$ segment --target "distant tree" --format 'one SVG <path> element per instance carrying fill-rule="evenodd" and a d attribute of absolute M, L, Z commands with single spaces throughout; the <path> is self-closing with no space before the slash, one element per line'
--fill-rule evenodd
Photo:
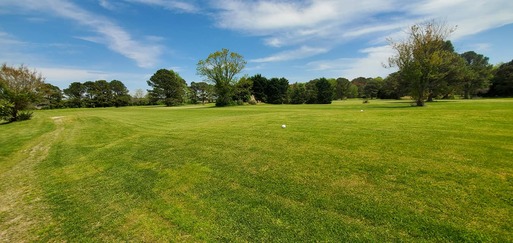
<path fill-rule="evenodd" d="M 146 98 L 146 94 L 144 90 L 140 88 L 139 88 L 135 90 L 133 95 L 132 98 L 132 104 L 135 105 L 139 106 L 142 105 L 147 105 L 148 103 L 147 99 Z"/>
<path fill-rule="evenodd" d="M 321 104 L 331 104 L 332 102 L 334 90 L 329 81 L 325 78 L 322 78 L 317 81 L 315 85 L 317 89 L 317 99 L 316 103 Z"/>
<path fill-rule="evenodd" d="M 364 87 L 364 95 L 368 98 L 373 99 L 378 97 L 378 94 L 382 86 L 382 80 L 381 78 L 378 78 L 374 79 L 370 79 L 366 84 Z"/>
<path fill-rule="evenodd" d="M 0 99 L 2 99 L 0 110 L 1 110 L 1 119 L 11 122 L 28 119 L 31 119 L 31 113 L 26 109 L 28 109 L 43 97 L 39 91 L 44 84 L 44 79 L 39 72 L 29 70 L 27 66 L 22 65 L 17 68 L 8 66 L 4 63 L 0 69 Z"/>
<path fill-rule="evenodd" d="M 252 94 L 251 92 L 253 84 L 252 80 L 246 76 L 240 78 L 238 82 L 235 84 L 234 89 L 234 95 L 233 99 L 238 101 L 239 102 L 248 102 L 250 99 Z"/>
<path fill-rule="evenodd" d="M 389 40 L 390 44 L 395 51 L 395 55 L 389 59 L 389 65 L 398 67 L 403 79 L 410 81 L 410 94 L 416 101 L 417 106 L 423 106 L 430 93 L 439 81 L 444 80 L 447 71 L 442 68 L 451 60 L 450 56 L 454 52 L 448 49 L 446 39 L 454 30 L 453 28 L 448 28 L 442 23 L 431 21 L 425 23 L 413 25 L 409 30 L 408 35 L 408 39 L 402 42 L 397 42 Z"/>
<path fill-rule="evenodd" d="M 267 98 L 267 103 L 274 104 L 282 104 L 287 102 L 287 92 L 289 85 L 288 80 L 282 77 L 283 78 L 272 78 L 269 80 L 265 89 L 265 95 Z"/>
<path fill-rule="evenodd" d="M 180 77 L 178 73 L 177 73 L 172 70 L 160 69 L 147 81 L 147 84 L 154 89 L 148 90 L 150 96 L 154 99 L 163 101 L 166 106 L 174 106 L 183 104 L 185 95 L 186 83 L 184 79 Z"/>
<path fill-rule="evenodd" d="M 94 81 L 87 81 L 83 83 L 84 93 L 84 99 L 83 99 L 85 107 L 93 108 L 96 107 L 96 103 L 95 101 L 97 94 L 97 90 L 96 85 Z"/>
<path fill-rule="evenodd" d="M 351 88 L 351 83 L 348 79 L 344 78 L 337 78 L 335 81 L 333 87 L 334 85 L 335 92 L 334 99 L 338 99 L 337 100 L 341 99 L 345 99 L 349 97 L 350 96 L 349 92 L 350 86 Z"/>
<path fill-rule="evenodd" d="M 204 60 L 200 60 L 197 65 L 197 73 L 202 76 L 206 77 L 207 80 L 213 83 L 217 94 L 216 106 L 225 106 L 233 104 L 234 86 L 236 81 L 235 76 L 243 70 L 246 64 L 246 62 L 240 54 L 234 52 L 230 52 L 228 49 L 221 49 L 223 50 L 212 53 Z"/>
<path fill-rule="evenodd" d="M 268 85 L 269 80 L 265 77 L 260 74 L 257 74 L 249 78 L 252 80 L 253 84 L 252 89 L 252 93 L 257 101 L 263 102 L 267 102 L 266 92 L 266 88 Z"/>
<path fill-rule="evenodd" d="M 308 104 L 316 104 L 318 101 L 318 90 L 317 85 L 316 85 L 319 80 L 317 79 L 313 79 L 315 80 L 311 80 L 305 84 L 305 103 Z"/>
<path fill-rule="evenodd" d="M 42 107 L 43 108 L 50 109 L 61 108 L 62 106 L 63 94 L 60 88 L 51 84 L 47 83 L 45 83 L 39 88 L 41 89 L 37 92 L 41 92 L 42 98 L 38 104 L 38 106 Z"/>
<path fill-rule="evenodd" d="M 129 105 L 130 101 L 130 98 L 129 91 L 127 88 L 121 81 L 117 80 L 112 80 L 109 84 L 112 97 L 111 103 L 116 107 L 125 106 Z"/>
<path fill-rule="evenodd" d="M 509 97 L 513 97 L 513 60 L 503 64 L 498 67 L 495 71 L 494 77 L 492 79 L 492 84 L 489 91 L 488 95 L 490 96 Z"/>
<path fill-rule="evenodd" d="M 112 98 L 112 93 L 110 83 L 105 80 L 96 80 L 94 84 L 94 88 L 92 91 L 94 92 L 95 96 L 93 100 L 94 104 L 95 102 L 95 107 L 109 107 L 113 104 L 111 104 Z"/>
<path fill-rule="evenodd" d="M 66 104 L 68 107 L 75 108 L 79 108 L 83 106 L 83 101 L 86 91 L 85 87 L 82 83 L 78 82 L 74 82 L 70 84 L 68 88 L 64 89 L 63 92 L 67 97 Z"/>
<path fill-rule="evenodd" d="M 384 79 L 383 84 L 381 88 L 381 92 L 379 94 L 379 98 L 384 99 L 399 99 L 406 94 L 407 91 L 402 83 L 401 76 L 399 72 L 395 72 L 390 74 Z"/>
<path fill-rule="evenodd" d="M 488 63 L 489 58 L 477 53 L 473 51 L 469 51 L 462 54 L 461 55 L 465 61 L 466 67 L 467 67 L 466 72 L 467 71 L 462 84 L 465 99 L 469 99 L 476 94 L 478 90 L 488 88 L 492 77 L 492 72 L 493 66 Z"/>
<path fill-rule="evenodd" d="M 214 92 L 214 86 L 205 82 L 192 82 L 190 87 L 192 92 L 195 97 L 194 99 L 197 101 L 201 101 L 203 105 L 204 104 L 213 100 Z"/>
<path fill-rule="evenodd" d="M 297 82 L 291 85 L 290 85 L 288 90 L 289 102 L 291 104 L 302 104 L 306 102 L 306 93 L 305 84 L 303 83 L 297 83 Z"/>
<path fill-rule="evenodd" d="M 352 84 L 357 87 L 358 91 L 356 98 L 361 98 L 365 96 L 365 87 L 370 79 L 371 81 L 372 79 L 373 78 L 357 77 L 351 81 L 351 85 Z"/>
<path fill-rule="evenodd" d="M 351 98 L 355 98 L 359 97 L 359 90 L 358 86 L 357 86 L 353 84 L 351 84 L 351 87 L 350 85 L 348 92 L 348 96 L 346 97 Z"/>

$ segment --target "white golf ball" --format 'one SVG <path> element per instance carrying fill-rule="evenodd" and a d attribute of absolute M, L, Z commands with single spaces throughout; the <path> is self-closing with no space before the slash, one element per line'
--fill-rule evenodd
<path fill-rule="evenodd" d="M 283 128 L 286 128 L 286 125 L 284 124 L 280 126 Z"/>
<path fill-rule="evenodd" d="M 362 113 L 364 110 L 361 110 Z"/>

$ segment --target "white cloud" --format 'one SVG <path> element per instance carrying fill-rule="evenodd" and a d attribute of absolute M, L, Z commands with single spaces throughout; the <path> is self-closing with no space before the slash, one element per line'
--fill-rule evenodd
<path fill-rule="evenodd" d="M 513 1 L 505 0 L 474 1 L 466 0 L 456 0 L 452 1 L 440 0 L 432 0 L 430 1 L 423 1 L 413 4 L 408 7 L 408 11 L 416 15 L 421 16 L 425 19 L 446 19 L 449 26 L 453 26 L 457 25 L 458 27 L 451 39 L 458 39 L 470 35 L 476 34 L 486 30 L 496 28 L 508 24 L 513 23 L 513 16 L 512 12 L 513 6 Z"/>
<path fill-rule="evenodd" d="M 106 80 L 110 82 L 112 80 L 121 80 L 131 92 L 138 88 L 146 88 L 147 86 L 146 81 L 150 78 L 152 74 L 127 73 L 125 72 L 112 72 L 100 70 L 75 68 L 71 67 L 35 67 L 36 71 L 40 72 L 42 76 L 46 78 L 46 82 L 50 83 L 59 87 L 62 89 L 67 88 L 73 82 L 80 82 L 102 80 Z"/>
<path fill-rule="evenodd" d="M 356 58 L 342 58 L 331 60 L 321 60 L 308 63 L 307 66 L 311 71 L 322 72 L 328 74 L 333 77 L 344 77 L 350 79 L 350 80 L 361 76 L 368 77 L 376 77 L 378 76 L 385 77 L 392 72 L 397 70 L 393 68 L 384 68 L 382 64 L 387 64 L 388 57 L 393 56 L 393 50 L 388 46 L 379 46 L 363 49 L 359 51 L 365 55 L 364 57 Z"/>
<path fill-rule="evenodd" d="M 313 56 L 318 54 L 325 53 L 330 50 L 323 48 L 318 48 L 306 46 L 302 46 L 301 48 L 294 50 L 290 50 L 281 52 L 271 56 L 250 60 L 250 62 L 260 63 L 273 62 L 286 61 L 291 60 L 300 59 Z"/>
<path fill-rule="evenodd" d="M 184 12 L 189 13 L 195 13 L 199 12 L 200 9 L 194 4 L 189 1 L 164 0 L 124 0 L 128 2 L 144 4 L 149 5 L 159 6 L 169 10 L 175 10 Z"/>
<path fill-rule="evenodd" d="M 83 37 L 82 39 L 106 45 L 109 49 L 135 61 L 139 67 L 151 67 L 155 66 L 162 51 L 163 47 L 155 43 L 142 43 L 136 40 L 125 30 L 114 22 L 107 18 L 90 12 L 66 0 L 7 0 L 2 4 L 6 5 L 17 6 L 26 11 L 34 11 L 46 13 L 50 12 L 62 18 L 68 19 L 86 27 L 95 32 L 99 36 L 87 37 Z"/>

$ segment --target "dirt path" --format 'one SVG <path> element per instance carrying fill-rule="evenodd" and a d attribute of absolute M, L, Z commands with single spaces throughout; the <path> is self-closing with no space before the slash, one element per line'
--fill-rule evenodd
<path fill-rule="evenodd" d="M 46 158 L 50 149 L 57 137 L 61 134 L 64 129 L 63 123 L 64 117 L 54 117 L 53 119 L 57 127 L 54 131 L 47 133 L 36 139 L 22 150 L 9 157 L 17 162 L 13 167 L 0 175 L 0 242 L 27 242 L 38 241 L 36 229 L 42 225 L 52 222 L 51 217 L 46 209 L 46 205 L 41 201 L 42 195 L 42 191 L 38 184 L 35 168 L 38 164 Z"/>

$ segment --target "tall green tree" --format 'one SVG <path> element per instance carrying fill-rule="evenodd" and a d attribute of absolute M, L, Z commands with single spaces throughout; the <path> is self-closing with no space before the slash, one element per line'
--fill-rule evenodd
<path fill-rule="evenodd" d="M 112 97 L 111 104 L 117 107 L 123 106 L 127 106 L 130 102 L 131 96 L 130 98 L 129 91 L 127 88 L 124 84 L 124 83 L 118 80 L 112 80 L 109 84 Z"/>
<path fill-rule="evenodd" d="M 234 87 L 234 96 L 233 98 L 239 102 L 247 102 L 250 100 L 251 96 L 251 92 L 253 84 L 252 80 L 246 76 L 245 76 L 241 78 L 240 78 Z"/>
<path fill-rule="evenodd" d="M 490 96 L 509 97 L 513 97 L 513 59 L 511 62 L 505 63 L 501 65 L 496 69 L 495 74 L 492 80 L 492 84 L 489 91 L 488 95 Z"/>
<path fill-rule="evenodd" d="M 332 86 L 329 81 L 325 78 L 322 78 L 318 80 L 315 85 L 317 89 L 317 102 L 315 103 L 322 104 L 330 104 L 332 103 L 334 90 Z"/>
<path fill-rule="evenodd" d="M 212 101 L 215 94 L 214 93 L 214 86 L 205 82 L 192 82 L 190 87 L 192 92 L 195 97 L 194 99 L 197 101 L 199 100 L 203 105 L 204 103 Z"/>
<path fill-rule="evenodd" d="M 463 80 L 462 86 L 464 93 L 464 98 L 469 99 L 476 94 L 478 90 L 488 88 L 492 77 L 492 73 L 493 65 L 488 63 L 489 58 L 477 53 L 473 51 L 469 51 L 460 55 L 465 61 L 467 68 L 467 72 Z"/>
<path fill-rule="evenodd" d="M 203 76 L 209 81 L 213 83 L 217 94 L 216 106 L 224 106 L 233 104 L 234 86 L 237 80 L 236 80 L 235 76 L 243 70 L 246 64 L 246 62 L 242 55 L 223 48 L 222 50 L 212 53 L 204 60 L 200 60 L 197 64 L 197 73 L 202 76 Z"/>
<path fill-rule="evenodd" d="M 63 94 L 60 88 L 51 84 L 47 83 L 44 83 L 40 88 L 39 92 L 41 93 L 42 97 L 41 101 L 37 105 L 43 108 L 50 109 L 61 108 L 63 104 L 62 105 Z"/>
<path fill-rule="evenodd" d="M 267 83 L 267 85 L 265 89 L 265 95 L 267 98 L 267 103 L 274 104 L 282 104 L 287 102 L 287 92 L 289 85 L 288 80 L 282 77 L 283 78 L 271 78 Z"/>
<path fill-rule="evenodd" d="M 420 24 L 413 25 L 409 30 L 407 40 L 401 42 L 389 41 L 396 53 L 393 57 L 389 58 L 389 65 L 398 67 L 400 72 L 404 79 L 409 81 L 410 94 L 416 101 L 417 106 L 424 106 L 426 100 L 429 96 L 431 90 L 436 86 L 438 82 L 444 79 L 447 71 L 443 69 L 453 53 L 447 49 L 447 44 L 446 39 L 454 30 L 454 28 L 448 28 L 445 24 L 440 22 L 431 21 Z"/>
<path fill-rule="evenodd" d="M 67 96 L 66 103 L 67 106 L 73 108 L 79 108 L 83 106 L 83 101 L 86 91 L 85 87 L 82 83 L 78 82 L 74 82 L 69 85 L 69 87 L 63 90 L 63 93 Z"/>
<path fill-rule="evenodd" d="M 351 86 L 351 82 L 346 78 L 345 78 L 339 77 L 341 78 L 337 78 L 334 83 L 335 93 L 334 99 L 345 99 L 349 97 L 349 90 Z"/>
<path fill-rule="evenodd" d="M 44 84 L 44 79 L 41 74 L 23 65 L 16 67 L 7 66 L 5 63 L 0 68 L 0 99 L 2 99 L 1 115 L 1 119 L 12 122 L 31 118 L 31 113 L 25 111 L 42 98 L 42 94 L 39 92 Z"/>
<path fill-rule="evenodd" d="M 253 84 L 252 88 L 252 92 L 256 100 L 262 102 L 267 102 L 266 92 L 266 88 L 268 85 L 269 80 L 265 77 L 260 74 L 257 74 L 249 78 L 252 80 Z"/>
<path fill-rule="evenodd" d="M 166 106 L 173 106 L 180 105 L 184 103 L 185 94 L 185 90 L 187 86 L 185 80 L 177 73 L 172 70 L 160 69 L 146 82 L 152 89 L 148 91 L 149 95 L 155 100 L 159 100 L 163 101 Z"/>
<path fill-rule="evenodd" d="M 378 94 L 381 89 L 383 82 L 382 78 L 374 78 L 376 79 L 371 79 L 368 81 L 364 87 L 364 95 L 368 98 L 373 99 L 378 97 Z"/>
<path fill-rule="evenodd" d="M 302 104 L 306 102 L 306 93 L 305 84 L 303 83 L 297 83 L 297 82 L 289 86 L 289 96 L 289 103 L 292 104 Z"/>

